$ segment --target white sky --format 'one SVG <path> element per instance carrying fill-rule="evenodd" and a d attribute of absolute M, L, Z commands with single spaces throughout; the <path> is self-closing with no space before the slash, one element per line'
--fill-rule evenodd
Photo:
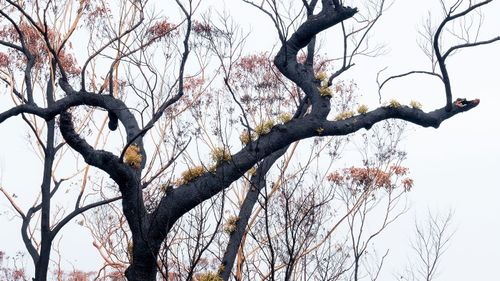
<path fill-rule="evenodd" d="M 444 122 L 438 130 L 418 128 L 408 133 L 404 145 L 408 153 L 408 159 L 405 163 L 410 169 L 416 184 L 410 196 L 411 210 L 387 230 L 376 241 L 378 247 L 391 249 L 381 280 L 389 280 L 393 273 L 401 269 L 406 263 L 406 256 L 409 249 L 409 239 L 413 237 L 414 218 L 425 219 L 426 211 L 446 213 L 450 209 L 454 211 L 453 219 L 456 232 L 451 245 L 442 262 L 439 280 L 495 280 L 499 279 L 497 267 L 500 260 L 500 227 L 498 217 L 500 213 L 500 188 L 498 178 L 500 171 L 500 118 L 498 114 L 500 107 L 500 43 L 466 50 L 448 60 L 454 97 L 481 98 L 481 104 L 475 109 Z M 417 49 L 415 36 L 418 25 L 422 22 L 429 10 L 437 16 L 439 12 L 438 0 L 409 1 L 399 0 L 386 13 L 373 32 L 373 42 L 386 43 L 390 50 L 387 55 L 373 59 L 365 58 L 356 61 L 356 66 L 343 77 L 355 80 L 364 96 L 360 99 L 375 108 L 374 101 L 378 98 L 375 80 L 377 71 L 388 65 L 385 75 L 400 73 L 427 65 L 426 57 Z M 35 167 L 27 173 L 20 174 L 15 171 L 24 169 L 28 161 L 33 161 L 33 155 L 25 140 L 26 131 L 19 130 L 19 119 L 0 125 L 0 134 L 9 138 L 0 138 L 0 182 L 6 186 L 16 186 L 16 179 L 8 175 L 31 178 L 38 185 L 38 177 L 32 177 L 41 171 Z M 412 99 L 422 101 L 425 110 L 441 107 L 444 99 L 442 88 L 432 77 L 416 76 L 391 83 L 383 92 L 383 99 L 396 98 L 406 103 Z M 274 30 L 270 31 L 268 19 L 254 9 L 238 1 L 226 0 L 231 15 L 240 22 L 243 29 L 251 28 L 253 32 L 247 43 L 247 50 L 269 50 L 277 40 Z M 84 241 L 75 256 L 68 252 L 67 259 L 71 262 L 79 262 L 78 268 L 95 269 L 95 264 L 84 262 L 95 254 L 90 241 L 81 233 L 75 238 L 75 224 L 63 231 L 63 243 L 69 245 L 75 241 Z M 19 235 L 19 220 L 9 221 L 6 215 L 0 215 L 0 222 L 3 226 L 0 242 L 0 249 L 12 254 L 23 247 Z M 480 38 L 485 39 L 500 35 L 500 1 L 494 1 L 483 10 L 485 17 L 484 28 Z M 15 192 L 21 195 L 32 191 L 27 186 L 17 186 Z M 0 201 L 0 212 L 6 210 L 8 205 L 2 197 Z M 330 47 L 329 42 L 323 45 L 326 52 Z"/>

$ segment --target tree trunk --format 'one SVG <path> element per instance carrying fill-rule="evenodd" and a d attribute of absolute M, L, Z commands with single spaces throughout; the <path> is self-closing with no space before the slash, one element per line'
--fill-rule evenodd
<path fill-rule="evenodd" d="M 55 120 L 47 121 L 47 142 L 45 150 L 44 168 L 41 189 L 42 198 L 41 207 L 42 212 L 41 217 L 41 244 L 40 255 L 35 268 L 35 281 L 46 281 L 50 258 L 50 255 L 52 243 L 52 234 L 50 226 L 50 218 L 51 190 L 52 168 L 55 152 L 54 144 L 55 134 Z"/>
<path fill-rule="evenodd" d="M 134 239 L 134 243 L 132 247 L 128 250 L 132 252 L 132 259 L 130 265 L 125 272 L 125 277 L 126 275 L 128 281 L 156 281 L 156 277 L 158 270 L 157 262 L 157 258 L 159 250 L 159 247 L 151 247 L 149 243 L 148 243 L 142 239 Z"/>
<path fill-rule="evenodd" d="M 144 262 L 137 263 L 133 263 L 129 266 L 125 272 L 125 275 L 128 281 L 156 281 L 156 276 L 157 272 L 156 261 L 154 263 L 142 263 Z M 151 267 L 151 264 L 155 265 Z"/>
<path fill-rule="evenodd" d="M 228 244 L 221 263 L 225 267 L 220 276 L 224 281 L 226 281 L 230 279 L 235 260 L 241 248 L 243 239 L 246 234 L 245 232 L 249 222 L 254 206 L 258 200 L 261 189 L 266 185 L 265 176 L 274 163 L 286 152 L 289 146 L 286 147 L 279 150 L 266 157 L 264 161 L 258 167 L 255 175 L 251 177 L 250 188 L 242 204 L 238 217 L 239 218 L 235 232 L 231 234 Z"/>
<path fill-rule="evenodd" d="M 47 280 L 47 276 L 50 258 L 51 247 L 51 243 L 49 241 L 48 245 L 42 245 L 41 250 L 41 254 L 36 264 L 35 271 L 35 276 L 34 280 L 37 281 L 45 281 Z"/>

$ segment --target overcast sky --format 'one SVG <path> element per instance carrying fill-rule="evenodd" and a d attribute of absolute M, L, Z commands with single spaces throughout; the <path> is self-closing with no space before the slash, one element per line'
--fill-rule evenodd
<path fill-rule="evenodd" d="M 403 144 L 409 155 L 405 165 L 410 168 L 416 185 L 410 195 L 411 210 L 375 241 L 380 249 L 390 248 L 391 252 L 386 264 L 385 275 L 380 280 L 386 280 L 406 263 L 406 255 L 409 250 L 409 239 L 413 237 L 414 218 L 424 219 L 428 210 L 433 213 L 454 211 L 453 223 L 456 231 L 450 247 L 441 264 L 440 280 L 499 280 L 498 265 L 500 258 L 500 227 L 498 217 L 500 213 L 500 186 L 498 178 L 500 174 L 500 114 L 500 43 L 463 51 L 451 58 L 448 64 L 450 71 L 454 97 L 481 98 L 481 104 L 475 109 L 444 122 L 438 130 L 412 127 Z M 356 66 L 344 75 L 343 79 L 354 79 L 363 95 L 360 99 L 374 108 L 378 98 L 375 78 L 378 71 L 387 66 L 386 74 L 396 74 L 414 69 L 421 69 L 428 64 L 425 57 L 416 44 L 417 29 L 430 10 L 438 19 L 440 3 L 436 0 L 424 0 L 420 1 L 398 0 L 385 14 L 373 32 L 373 42 L 385 43 L 390 52 L 377 58 L 362 58 L 356 61 Z M 0 135 L 9 137 L 0 138 L 0 182 L 7 187 L 14 186 L 21 180 L 28 186 L 30 182 L 39 184 L 31 171 L 18 173 L 34 156 L 26 144 L 26 132 L 18 129 L 21 122 L 12 120 L 0 125 Z M 387 86 L 382 93 L 384 101 L 394 97 L 406 103 L 413 98 L 424 103 L 424 111 L 443 106 L 444 94 L 441 85 L 432 77 L 416 76 L 396 81 Z M 240 1 L 226 0 L 227 7 L 233 17 L 239 20 L 243 29 L 251 29 L 252 33 L 246 45 L 248 51 L 269 51 L 277 41 L 277 36 L 271 28 L 269 20 L 259 12 Z M 19 249 L 24 249 L 19 236 L 19 220 L 9 221 L 5 213 L 0 218 L 1 225 L 7 225 L 2 230 L 0 250 L 6 250 L 10 254 Z M 485 20 L 480 39 L 486 39 L 500 35 L 500 1 L 494 1 L 484 9 Z M 76 253 L 68 253 L 67 259 L 89 269 L 95 269 L 96 264 L 84 262 L 89 257 L 96 257 L 89 240 L 88 244 Z M 73 225 L 63 231 L 63 244 L 81 240 L 73 235 L 85 235 L 75 230 L 77 226 Z M 323 50 L 327 53 L 336 48 L 335 42 L 324 41 Z M 0 212 L 6 210 L 8 205 L 5 200 L 0 198 Z M 30 190 L 15 190 L 20 195 Z M 223 1 L 216 1 L 218 9 Z"/>

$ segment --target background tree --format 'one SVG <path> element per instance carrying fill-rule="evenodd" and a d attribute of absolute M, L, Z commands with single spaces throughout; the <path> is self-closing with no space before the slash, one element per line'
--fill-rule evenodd
<path fill-rule="evenodd" d="M 415 236 L 411 242 L 411 246 L 413 250 L 414 257 L 402 274 L 395 276 L 398 280 L 424 280 L 429 281 L 437 279 L 439 274 L 439 268 L 443 258 L 442 257 L 448 248 L 455 231 L 452 228 L 452 221 L 453 213 L 449 212 L 446 216 L 429 214 L 427 223 L 415 223 Z"/>
<path fill-rule="evenodd" d="M 29 114 L 47 123 L 45 142 L 50 151 L 55 138 L 59 137 L 89 165 L 98 169 L 104 180 L 100 190 L 118 191 L 131 237 L 127 244 L 129 265 L 124 275 L 130 280 L 155 280 L 158 271 L 165 272 L 158 264 L 161 249 L 172 250 L 171 238 L 175 233 L 188 238 L 203 236 L 185 257 L 173 256 L 189 262 L 174 263 L 173 267 L 188 264 L 188 277 L 210 266 L 202 257 L 209 244 L 220 236 L 215 229 L 222 223 L 224 191 L 255 166 L 256 172 L 250 179 L 249 192 L 267 194 L 264 179 L 277 160 L 296 142 L 307 138 L 349 135 L 363 128 L 368 130 L 378 123 L 390 119 L 400 119 L 425 127 L 438 127 L 445 120 L 477 106 L 480 100 L 453 99 L 446 60 L 458 50 L 494 42 L 500 37 L 480 41 L 464 35 L 458 43 L 448 46 L 441 44 L 451 22 L 463 19 L 492 1 L 472 2 L 457 1 L 450 6 L 443 5 L 444 19 L 433 32 L 430 58 L 436 62 L 431 71 L 413 71 L 388 78 L 380 83 L 380 90 L 389 80 L 415 73 L 424 73 L 438 77 L 444 86 L 446 101 L 444 107 L 425 113 L 415 101 L 407 107 L 394 100 L 371 111 L 362 106 L 357 112 L 332 106 L 332 97 L 346 90 L 337 78 L 353 66 L 357 54 L 377 54 L 377 49 L 366 49 L 368 35 L 386 7 L 384 1 L 372 2 L 359 10 L 339 1 L 268 1 L 258 4 L 243 0 L 268 15 L 277 31 L 280 44 L 273 61 L 279 75 L 265 76 L 251 89 L 235 82 L 236 64 L 243 51 L 242 34 L 228 18 L 222 15 L 219 22 L 209 21 L 210 16 L 200 17 L 200 2 L 175 0 L 182 17 L 172 15 L 172 22 L 159 16 L 146 2 L 124 1 L 118 8 L 107 3 L 41 1 L 32 6 L 20 1 L 0 1 L 2 21 L 5 26 L 0 44 L 4 47 L 1 58 L 2 76 L 12 95 L 11 107 L 0 113 L 0 122 L 21 114 Z M 312 209 L 298 209 L 297 200 L 315 199 L 298 185 L 299 181 L 280 190 L 286 214 L 304 217 L 304 223 L 290 228 L 285 218 L 287 248 L 286 255 L 273 249 L 271 233 L 267 234 L 271 280 L 276 274 L 278 258 L 287 262 L 284 278 L 293 278 L 298 255 L 308 243 L 308 233 L 314 233 Z M 107 114 L 109 130 L 122 132 L 123 139 L 116 134 L 109 135 L 122 143 L 119 147 L 90 145 L 88 140 L 96 137 L 94 132 L 84 134 L 78 130 L 82 123 L 78 118 L 88 107 L 99 109 L 93 118 Z M 340 26 L 340 65 L 334 68 L 317 69 L 316 39 L 334 26 Z M 235 227 L 236 233 L 218 270 L 221 277 L 228 280 L 249 219 L 226 219 L 230 230 Z M 50 204 L 42 204 L 41 234 L 44 242 L 52 239 Z M 69 53 L 72 40 L 84 41 L 88 40 L 87 56 L 81 59 L 81 69 Z M 51 245 L 43 243 L 39 253 L 43 258 L 36 279 L 45 281 Z M 50 183 L 52 176 L 52 158 L 45 160 L 43 183 Z M 208 211 L 219 215 L 215 225 L 203 226 Z M 248 218 L 256 201 L 240 207 Z M 274 96 L 273 82 L 289 90 Z M 41 191 L 46 203 L 51 197 L 50 184 Z M 41 92 L 32 86 L 38 77 L 46 85 Z M 239 137 L 245 146 L 237 151 L 230 145 Z M 230 135 L 227 127 L 239 128 L 243 134 Z M 261 202 L 266 222 L 269 199 Z M 282 114 L 290 116 L 279 123 L 272 119 Z M 188 225 L 199 222 L 184 232 L 182 221 Z M 276 102 L 283 103 L 283 107 L 269 107 L 265 107 Z M 253 113 L 251 103 L 262 103 Z M 293 237 L 303 237 L 298 248 Z M 57 117 L 60 136 L 55 135 Z M 363 247 L 359 239 L 352 247 Z M 60 21 L 67 14 L 68 21 Z M 185 169 L 179 176 L 179 168 Z"/>

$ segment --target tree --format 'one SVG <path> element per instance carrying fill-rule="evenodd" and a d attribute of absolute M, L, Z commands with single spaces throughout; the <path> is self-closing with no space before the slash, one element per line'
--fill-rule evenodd
<path fill-rule="evenodd" d="M 442 256 L 446 252 L 454 233 L 453 229 L 449 229 L 452 225 L 452 219 L 453 213 L 449 212 L 446 216 L 436 215 L 429 214 L 428 222 L 424 224 L 415 223 L 415 227 L 416 233 L 415 237 L 411 243 L 415 256 L 414 262 L 410 262 L 405 272 L 396 278 L 399 280 L 424 280 L 428 281 L 435 280 L 439 274 L 438 268 L 442 260 Z"/>
<path fill-rule="evenodd" d="M 248 170 L 257 168 L 250 178 L 250 189 L 242 206 L 222 262 L 220 277 L 228 279 L 258 194 L 266 186 L 263 180 L 275 163 L 297 141 L 314 137 L 345 136 L 362 129 L 369 130 L 378 123 L 390 119 L 401 119 L 420 126 L 437 128 L 444 120 L 477 107 L 479 100 L 453 99 L 452 82 L 446 63 L 448 58 L 462 49 L 496 42 L 500 37 L 480 41 L 467 29 L 457 34 L 458 42 L 447 47 L 445 38 L 452 23 L 468 17 L 492 1 L 456 1 L 449 7 L 442 2 L 444 17 L 436 29 L 429 25 L 428 44 L 422 44 L 432 62 L 431 71 L 413 71 L 389 77 L 380 83 L 380 90 L 390 80 L 417 73 L 438 77 L 443 84 L 446 101 L 442 108 L 424 113 L 416 101 L 407 107 L 394 100 L 373 110 L 361 106 L 357 114 L 339 107 L 332 110 L 332 97 L 345 88 L 338 82 L 339 76 L 354 66 L 354 60 L 358 54 L 377 54 L 377 50 L 366 49 L 366 39 L 386 7 L 385 1 L 372 2 L 358 11 L 342 1 L 267 1 L 260 4 L 245 0 L 241 1 L 260 10 L 270 18 L 279 36 L 279 50 L 273 56 L 274 67 L 267 68 L 252 89 L 238 82 L 251 77 L 238 77 L 237 62 L 251 68 L 254 60 L 239 60 L 242 53 L 244 36 L 230 19 L 222 14 L 216 23 L 211 15 L 199 16 L 200 2 L 175 0 L 182 17 L 170 21 L 155 12 L 146 1 L 122 1 L 117 8 L 106 2 L 39 1 L 33 4 L 12 0 L 2 0 L 0 12 L 3 28 L 0 34 L 0 57 L 1 77 L 11 95 L 11 107 L 0 113 L 0 123 L 19 115 L 32 118 L 28 125 L 42 121 L 46 123 L 44 141 L 36 127 L 32 128 L 45 157 L 41 193 L 41 247 L 38 251 L 26 244 L 37 267 L 36 280 L 46 280 L 51 246 L 58 229 L 51 227 L 50 199 L 59 186 L 52 176 L 54 156 L 61 147 L 67 145 L 89 164 L 111 178 L 109 186 L 117 188 L 131 238 L 128 248 L 130 264 L 124 274 L 130 280 L 155 280 L 158 272 L 157 262 L 163 247 L 185 216 L 192 210 L 200 209 L 199 217 L 203 218 L 203 203 L 215 200 L 234 182 L 246 176 Z M 90 108 L 89 116 L 106 111 L 109 130 L 125 133 L 121 148 L 92 145 L 86 140 L 96 135 L 80 131 L 90 119 L 78 120 Z M 339 67 L 323 69 L 317 54 L 316 38 L 338 25 L 342 48 Z M 184 152 L 192 149 L 190 133 L 199 149 L 208 148 L 212 151 L 211 165 L 197 165 Z M 230 152 L 232 138 L 225 130 L 226 126 L 241 126 L 243 147 L 237 152 Z M 268 111 L 252 111 L 251 102 L 281 105 Z M 190 258 L 193 268 L 201 260 L 202 246 Z M 86 52 L 73 42 L 88 40 L 87 57 L 76 57 Z M 186 170 L 176 180 L 175 165 L 185 166 Z M 286 117 L 278 125 L 269 119 L 282 114 Z M 77 198 L 76 215 L 86 210 Z M 119 198 L 109 198 L 92 204 L 101 205 Z M 277 87 L 289 90 L 277 92 L 271 92 Z M 200 227 L 198 234 L 208 231 Z M 212 204 L 214 210 L 223 210 Z"/>

